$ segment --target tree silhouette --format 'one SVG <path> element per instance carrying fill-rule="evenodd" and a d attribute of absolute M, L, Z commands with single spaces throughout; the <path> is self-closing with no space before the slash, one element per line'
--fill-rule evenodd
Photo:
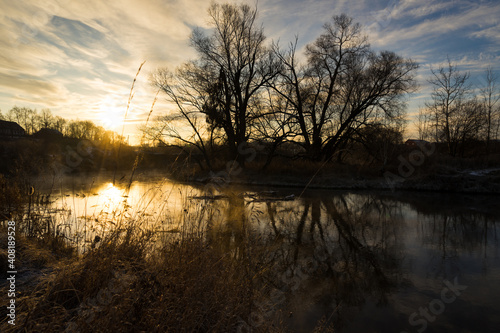
<path fill-rule="evenodd" d="M 316 160 L 323 159 L 331 159 L 348 141 L 356 129 L 366 124 L 378 113 L 383 113 L 386 117 L 397 119 L 402 111 L 402 96 L 416 87 L 414 76 L 417 64 L 411 60 L 403 58 L 392 52 L 386 51 L 376 53 L 370 49 L 367 39 L 361 34 L 361 25 L 353 23 L 353 19 L 345 15 L 334 16 L 332 22 L 325 24 L 323 33 L 313 43 L 308 45 L 306 51 L 307 62 L 302 67 L 298 62 L 296 54 L 296 43 L 284 52 L 275 47 L 275 51 L 283 67 L 278 80 L 273 81 L 274 92 L 289 102 L 287 111 L 294 119 L 296 130 L 309 157 Z"/>
<path fill-rule="evenodd" d="M 433 86 L 433 91 L 431 95 L 432 100 L 426 104 L 427 108 L 426 112 L 431 127 L 427 129 L 433 132 L 435 142 L 445 142 L 448 147 L 448 151 L 450 155 L 454 156 L 459 152 L 460 144 L 463 152 L 465 142 L 470 139 L 477 138 L 484 123 L 484 109 L 473 94 L 472 88 L 468 81 L 470 76 L 469 73 L 462 73 L 448 58 L 448 64 L 436 70 L 431 69 L 432 74 L 429 81 Z"/>
<path fill-rule="evenodd" d="M 194 145 L 206 154 L 207 146 L 204 142 L 214 135 L 215 131 L 222 131 L 224 143 L 229 147 L 231 157 L 243 162 L 242 156 L 239 152 L 242 144 L 249 140 L 252 126 L 258 115 L 257 105 L 263 87 L 276 73 L 275 63 L 269 48 L 264 45 L 265 39 L 262 27 L 256 25 L 257 10 L 245 5 L 219 4 L 213 3 L 209 9 L 210 22 L 213 29 L 210 35 L 199 29 L 195 29 L 191 36 L 191 43 L 198 55 L 197 59 L 186 63 L 177 69 L 174 76 L 165 70 L 160 70 L 154 78 L 155 82 L 176 106 L 176 115 L 163 120 L 183 120 L 187 122 L 192 131 L 191 137 L 184 137 L 171 126 L 166 124 L 166 134 L 177 139 Z M 203 115 L 208 126 L 208 131 L 204 130 L 199 120 Z"/>
<path fill-rule="evenodd" d="M 498 78 L 493 72 L 492 68 L 490 66 L 486 71 L 485 76 L 486 84 L 481 90 L 481 95 L 483 102 L 485 110 L 485 118 L 486 123 L 485 126 L 487 151 L 489 148 L 491 139 L 498 139 L 498 130 L 500 126 L 500 105 L 498 105 L 500 98 L 500 94 L 497 85 L 496 85 Z"/>

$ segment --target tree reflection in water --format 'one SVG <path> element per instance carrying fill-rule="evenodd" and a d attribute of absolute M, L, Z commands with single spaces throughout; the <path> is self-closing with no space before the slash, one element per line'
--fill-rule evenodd
<path fill-rule="evenodd" d="M 271 314 L 283 313 L 283 318 L 290 323 L 290 331 L 309 331 L 322 316 L 333 323 L 336 331 L 349 332 L 417 331 L 408 321 L 410 315 L 439 297 L 444 280 L 454 281 L 455 277 L 468 288 L 455 302 L 446 305 L 446 309 L 425 332 L 444 331 L 496 332 L 500 322 L 500 309 L 496 304 L 500 290 L 500 262 L 498 237 L 500 216 L 500 207 L 496 196 L 433 194 L 421 192 L 375 192 L 307 191 L 293 201 L 282 200 L 303 190 L 268 191 L 228 188 L 214 197 L 204 195 L 203 188 L 155 181 L 134 183 L 126 195 L 118 195 L 120 205 L 128 207 L 121 210 L 106 206 L 104 195 L 95 195 L 95 186 L 89 186 L 93 191 L 78 196 L 70 189 L 52 206 L 56 207 L 72 207 L 72 217 L 87 216 L 88 220 L 75 219 L 77 223 L 69 225 L 68 235 L 78 235 L 81 226 L 89 230 L 89 221 L 100 216 L 101 212 L 124 211 L 124 221 L 140 219 L 145 225 L 161 230 L 161 236 L 168 240 L 194 233 L 206 238 L 207 245 L 235 259 L 235 267 L 245 267 L 240 274 L 246 274 L 248 283 L 242 290 L 255 290 L 256 285 L 264 286 L 265 303 L 252 305 L 254 314 L 262 320 L 269 319 Z"/>
<path fill-rule="evenodd" d="M 230 252 L 237 258 L 250 253 L 245 252 L 247 242 L 261 242 L 265 247 L 265 254 L 260 253 L 259 262 L 265 260 L 270 266 L 261 282 L 267 286 L 268 301 L 265 306 L 256 306 L 256 310 L 265 319 L 269 312 L 283 311 L 294 330 L 308 330 L 322 317 L 331 320 L 337 330 L 352 331 L 352 322 L 374 307 L 383 309 L 380 327 L 408 327 L 407 317 L 422 303 L 400 305 L 405 302 L 397 299 L 401 293 L 424 293 L 419 289 L 423 279 L 431 279 L 436 286 L 444 279 L 452 280 L 457 274 L 469 274 L 467 264 L 462 262 L 463 257 L 480 253 L 484 275 L 494 264 L 487 259 L 495 257 L 498 246 L 497 229 L 499 212 L 481 208 L 468 209 L 466 205 L 457 211 L 455 202 L 436 204 L 436 196 L 422 197 L 396 197 L 392 194 L 368 193 L 361 194 L 313 192 L 294 201 L 268 200 L 255 200 L 240 193 L 227 195 L 226 199 L 212 202 L 221 213 L 209 223 L 209 243 L 225 252 Z M 358 322 L 355 327 L 363 329 Z"/>

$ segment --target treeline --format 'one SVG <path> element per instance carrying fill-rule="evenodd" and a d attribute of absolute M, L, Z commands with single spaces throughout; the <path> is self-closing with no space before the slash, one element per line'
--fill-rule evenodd
<path fill-rule="evenodd" d="M 191 36 L 191 43 L 198 56 L 174 70 L 159 69 L 153 77 L 153 82 L 166 96 L 173 107 L 169 114 L 157 118 L 155 125 L 142 129 L 146 137 L 156 144 L 169 144 L 174 141 L 177 145 L 197 150 L 210 170 L 222 149 L 226 157 L 243 164 L 249 145 L 265 147 L 268 162 L 285 149 L 290 157 L 318 161 L 344 160 L 355 150 L 363 149 L 370 155 L 385 164 L 392 144 L 400 144 L 407 124 L 406 103 L 410 94 L 418 89 L 416 79 L 417 63 L 389 51 L 375 52 L 370 46 L 361 26 L 346 15 L 335 16 L 324 25 L 322 33 L 299 53 L 297 39 L 284 49 L 277 43 L 266 43 L 263 27 L 256 23 L 257 10 L 245 5 L 219 4 L 213 3 L 208 10 L 212 30 L 195 29 Z M 474 89 L 459 93 L 463 99 L 445 95 L 455 93 L 454 81 L 463 81 L 455 67 L 451 65 L 432 72 L 431 82 L 435 88 L 431 101 L 422 112 L 422 121 L 418 124 L 422 138 L 450 144 L 450 154 L 455 154 L 458 148 L 451 147 L 458 139 L 462 142 L 487 138 L 488 142 L 498 138 L 498 93 L 492 71 L 487 72 L 491 79 L 483 90 L 482 97 L 470 97 Z M 443 110 L 443 100 L 451 103 Z"/>
<path fill-rule="evenodd" d="M 0 111 L 0 120 L 12 121 L 17 123 L 25 129 L 27 135 L 32 135 L 43 129 L 51 129 L 59 131 L 66 137 L 81 140 L 87 140 L 104 144 L 117 144 L 125 142 L 124 138 L 113 131 L 105 129 L 88 120 L 69 120 L 59 116 L 54 116 L 49 109 L 43 109 L 40 111 L 26 107 L 21 107 L 15 106 L 4 115 Z"/>
<path fill-rule="evenodd" d="M 23 186 L 42 174 L 66 174 L 82 172 L 92 172 L 106 170 L 124 170 L 129 169 L 133 166 L 136 155 L 134 148 L 128 145 L 122 136 L 95 124 L 91 121 L 69 120 L 53 115 L 49 109 L 43 109 L 39 111 L 29 108 L 15 106 L 4 115 L 0 114 L 0 119 L 15 122 L 25 129 L 27 136 L 23 139 L 2 141 L 0 145 L 0 175 L 16 181 Z"/>

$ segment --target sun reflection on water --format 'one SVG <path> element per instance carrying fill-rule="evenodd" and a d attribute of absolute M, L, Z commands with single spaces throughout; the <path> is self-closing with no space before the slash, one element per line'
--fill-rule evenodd
<path fill-rule="evenodd" d="M 97 193 L 98 197 L 99 197 L 105 201 L 105 203 L 112 207 L 116 207 L 117 206 L 124 201 L 125 195 L 125 191 L 120 189 L 112 184 L 113 183 L 109 182 L 104 185 Z"/>

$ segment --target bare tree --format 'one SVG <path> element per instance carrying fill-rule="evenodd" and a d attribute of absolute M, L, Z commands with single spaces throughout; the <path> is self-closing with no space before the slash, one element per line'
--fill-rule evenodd
<path fill-rule="evenodd" d="M 153 79 L 155 83 L 167 96 L 175 111 L 171 113 L 157 117 L 153 125 L 143 130 L 147 138 L 151 140 L 165 143 L 163 138 L 166 137 L 175 141 L 171 142 L 181 148 L 186 145 L 191 146 L 198 150 L 203 156 L 208 168 L 212 170 L 210 151 L 210 144 L 214 142 L 214 133 L 219 130 L 219 126 L 210 126 L 206 124 L 211 122 L 205 112 L 206 105 L 211 97 L 210 93 L 206 91 L 207 87 L 202 84 L 210 85 L 212 81 L 210 77 L 191 63 L 189 63 L 176 70 L 176 75 L 171 74 L 167 69 L 158 70 Z"/>
<path fill-rule="evenodd" d="M 259 147 L 263 148 L 263 152 L 267 154 L 267 158 L 264 165 L 264 169 L 271 163 L 272 159 L 276 156 L 280 146 L 292 141 L 296 138 L 295 129 L 296 125 L 291 113 L 289 112 L 290 108 L 289 101 L 281 96 L 273 93 L 272 89 L 267 89 L 267 98 L 263 99 L 264 104 L 261 107 L 260 117 L 256 117 L 252 131 L 254 135 L 262 145 Z M 292 150 L 287 152 L 295 155 Z"/>
<path fill-rule="evenodd" d="M 64 133 L 66 132 L 66 128 L 67 120 L 59 116 L 56 116 L 53 121 L 53 128 L 57 130 L 62 133 Z"/>
<path fill-rule="evenodd" d="M 461 156 L 464 156 L 465 147 L 467 142 L 477 140 L 479 140 L 481 131 L 486 126 L 486 114 L 484 106 L 475 96 L 472 97 L 461 104 L 457 113 L 457 118 L 452 127 L 454 131 L 452 134 L 452 139 L 459 143 L 459 151 Z"/>
<path fill-rule="evenodd" d="M 32 108 L 14 106 L 11 110 L 9 110 L 6 116 L 7 120 L 16 122 L 23 127 L 28 135 L 33 134 L 34 130 L 34 119 L 36 115 L 36 110 L 30 109 Z"/>
<path fill-rule="evenodd" d="M 20 125 L 25 129 L 27 134 L 33 134 L 42 128 L 50 128 L 52 124 L 53 117 L 49 109 L 42 109 L 39 114 L 36 109 L 32 109 L 27 107 L 19 107 L 15 106 L 7 113 L 6 118 L 7 120 L 16 122 Z"/>
<path fill-rule="evenodd" d="M 468 85 L 469 73 L 461 73 L 448 57 L 448 67 L 441 67 L 437 70 L 431 69 L 432 77 L 427 81 L 434 86 L 431 96 L 432 102 L 426 104 L 434 115 L 435 126 L 436 130 L 435 136 L 437 142 L 443 135 L 445 141 L 448 145 L 450 154 L 454 155 L 452 145 L 452 132 L 453 134 L 452 124 L 455 114 L 459 109 L 460 104 L 463 103 L 467 96 L 471 91 L 470 85 Z"/>
<path fill-rule="evenodd" d="M 454 66 L 449 58 L 447 66 L 440 67 L 438 70 L 431 69 L 432 77 L 428 80 L 434 88 L 431 96 L 432 100 L 426 104 L 428 116 L 431 120 L 435 138 L 437 142 L 444 142 L 447 144 L 449 153 L 454 156 L 459 152 L 459 145 L 467 140 L 477 136 L 478 132 L 483 124 L 483 109 L 480 104 L 472 93 L 472 89 L 469 83 L 469 73 L 461 73 L 455 65 Z"/>
<path fill-rule="evenodd" d="M 77 121 L 70 121 L 67 126 L 67 135 L 70 137 L 78 139 L 84 139 L 85 134 L 82 126 L 80 121 L 76 120 Z"/>
<path fill-rule="evenodd" d="M 313 159 L 330 159 L 346 145 L 356 130 L 368 123 L 373 117 L 381 112 L 388 118 L 399 119 L 404 105 L 402 98 L 405 93 L 413 91 L 416 87 L 414 73 L 418 66 L 413 60 L 403 58 L 392 52 L 385 51 L 380 53 L 371 51 L 366 38 L 361 32 L 361 26 L 345 15 L 334 16 L 332 22 L 325 24 L 323 34 L 306 48 L 307 63 L 302 66 L 298 63 L 296 53 L 296 43 L 284 52 L 275 47 L 275 51 L 283 67 L 279 79 L 273 82 L 274 91 L 287 100 L 297 126 L 297 132 L 309 157 Z"/>
<path fill-rule="evenodd" d="M 500 125 L 500 105 L 496 104 L 500 101 L 500 93 L 496 84 L 498 79 L 498 78 L 493 72 L 492 68 L 488 67 L 486 71 L 485 78 L 486 82 L 485 86 L 481 90 L 481 96 L 484 104 L 486 121 L 486 140 L 487 150 L 489 150 L 490 140 L 498 138 L 498 129 Z"/>
<path fill-rule="evenodd" d="M 35 126 L 37 130 L 39 130 L 43 128 L 53 128 L 54 120 L 54 118 L 50 110 L 51 109 L 42 109 L 39 114 L 36 115 L 35 120 Z"/>
<path fill-rule="evenodd" d="M 431 116 L 428 111 L 424 108 L 420 108 L 419 111 L 417 118 L 416 126 L 417 126 L 419 138 L 421 140 L 427 140 L 431 141 L 434 139 L 432 135 L 432 130 L 431 126 L 432 126 Z"/>
<path fill-rule="evenodd" d="M 87 140 L 94 140 L 96 135 L 97 126 L 93 122 L 89 121 L 73 120 L 68 123 L 67 128 L 67 133 L 70 137 L 78 139 Z"/>
<path fill-rule="evenodd" d="M 194 29 L 191 38 L 191 43 L 199 56 L 196 60 L 186 63 L 176 71 L 175 76 L 167 75 L 165 71 L 160 71 L 154 81 L 167 95 L 170 101 L 176 106 L 178 117 L 171 116 L 177 120 L 183 119 L 192 129 L 197 146 L 206 152 L 204 141 L 208 138 L 202 136 L 200 119 L 204 117 L 209 128 L 206 132 L 210 135 L 222 131 L 224 139 L 230 150 L 232 158 L 237 158 L 242 162 L 239 147 L 249 139 L 253 122 L 259 117 L 257 104 L 263 87 L 276 73 L 271 51 L 264 45 L 265 39 L 262 27 L 256 25 L 257 10 L 246 5 L 220 4 L 213 3 L 208 11 L 213 29 L 211 35 L 206 35 L 201 29 Z M 185 140 L 182 136 L 174 133 L 175 138 Z M 186 140 L 193 144 L 192 140 Z"/>
<path fill-rule="evenodd" d="M 372 157 L 374 163 L 376 161 L 381 164 L 382 171 L 384 171 L 388 163 L 393 159 L 398 152 L 397 148 L 402 142 L 404 129 L 402 124 L 398 127 L 391 121 L 386 123 L 382 122 L 374 122 L 360 128 L 352 135 L 352 141 L 363 146 L 368 155 Z"/>

